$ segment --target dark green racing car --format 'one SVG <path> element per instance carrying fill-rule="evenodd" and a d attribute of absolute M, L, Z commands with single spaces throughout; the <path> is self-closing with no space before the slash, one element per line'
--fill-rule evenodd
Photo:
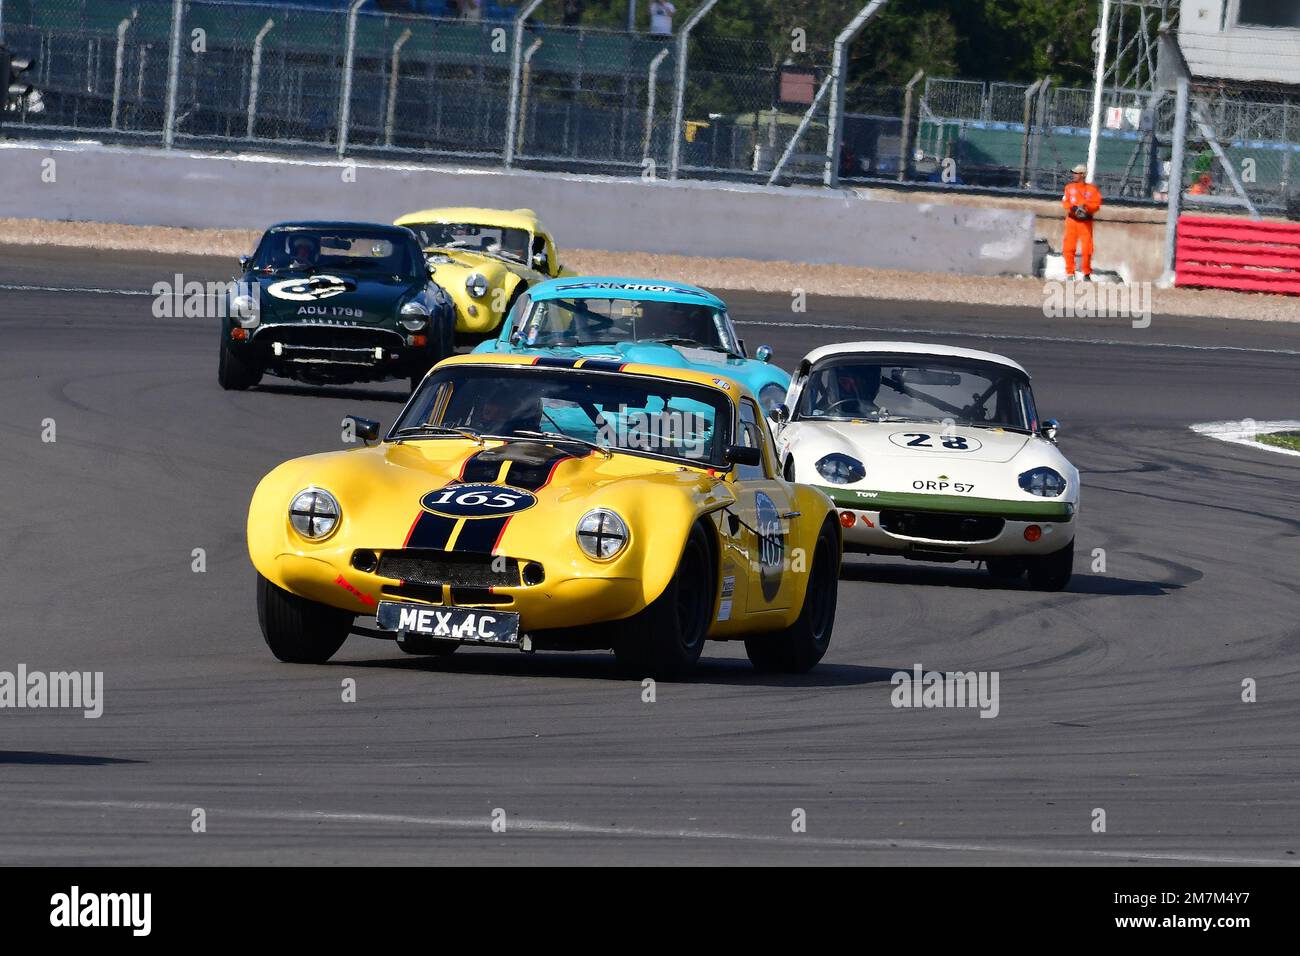
<path fill-rule="evenodd" d="M 408 378 L 413 390 L 428 369 L 454 351 L 454 308 L 448 295 L 432 281 L 416 236 L 407 228 L 355 222 L 302 222 L 276 224 L 266 231 L 252 256 L 241 257 L 242 275 L 228 296 L 222 320 L 218 380 L 223 389 L 240 390 L 256 385 L 266 373 L 310 384 L 333 384 Z"/>

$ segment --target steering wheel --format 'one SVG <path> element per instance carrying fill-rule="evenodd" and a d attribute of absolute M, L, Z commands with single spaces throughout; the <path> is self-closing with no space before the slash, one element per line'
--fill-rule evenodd
<path fill-rule="evenodd" d="M 849 398 L 851 399 L 843 399 L 832 404 L 825 409 L 825 414 L 834 414 L 836 409 L 845 405 L 854 405 L 860 408 L 865 405 L 869 405 L 873 411 L 878 411 L 880 407 L 873 403 L 865 400 Z"/>

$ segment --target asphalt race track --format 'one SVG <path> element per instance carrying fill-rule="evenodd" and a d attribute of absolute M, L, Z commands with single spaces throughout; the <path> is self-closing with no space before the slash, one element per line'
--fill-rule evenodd
<path fill-rule="evenodd" d="M 962 864 L 1300 862 L 1300 597 L 1300 461 L 1193 435 L 1192 422 L 1295 418 L 1300 408 L 1300 325 L 1157 317 L 1145 331 L 1120 321 L 1046 320 L 1038 312 L 812 298 L 798 315 L 785 295 L 729 296 L 750 348 L 768 342 L 787 368 L 810 347 L 839 340 L 920 336 L 1012 354 L 1033 372 L 1041 413 L 1061 419 L 1061 446 L 1084 473 L 1078 557 L 1070 591 L 1054 595 L 998 586 L 979 569 L 848 558 L 832 648 L 819 668 L 798 679 L 755 676 L 739 646 L 712 644 L 695 680 L 659 686 L 655 703 L 642 703 L 640 683 L 616 679 L 611 657 L 462 649 L 449 659 L 407 657 L 389 643 L 356 637 L 325 667 L 278 664 L 261 643 L 244 535 L 245 510 L 257 479 L 284 458 L 340 447 L 340 417 L 350 411 L 391 423 L 404 396 L 401 387 L 313 389 L 274 380 L 245 394 L 219 390 L 214 320 L 153 318 L 148 290 L 156 280 L 229 278 L 232 264 L 219 260 L 10 247 L 0 251 L 0 507 L 5 535 L 0 669 L 104 671 L 104 714 L 95 720 L 71 710 L 0 710 L 0 863 L 938 863 Z M 927 669 L 999 672 L 1001 711 L 894 709 L 889 676 L 918 662 Z M 1092 832 L 1094 808 L 1106 810 L 1106 833 Z M 1257 703 L 1241 701 L 1245 679 L 1257 682 Z M 1096 548 L 1105 549 L 1106 573 L 1089 569 Z M 807 833 L 791 831 L 795 809 L 806 811 Z M 355 679 L 357 702 L 342 702 L 344 679 Z M 206 572 L 192 571 L 194 548 L 206 551 Z M 194 809 L 205 811 L 206 833 L 191 830 Z M 43 420 L 54 419 L 56 442 L 42 441 Z M 506 832 L 490 828 L 495 809 L 505 810 Z"/>

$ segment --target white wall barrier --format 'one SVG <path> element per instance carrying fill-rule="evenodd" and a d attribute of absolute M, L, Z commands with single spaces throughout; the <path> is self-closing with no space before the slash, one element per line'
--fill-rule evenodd
<path fill-rule="evenodd" d="M 299 219 L 351 219 L 390 222 L 400 214 L 433 206 L 528 207 L 537 210 L 564 247 L 719 258 L 741 258 L 983 275 L 1031 274 L 1034 218 L 1030 212 L 863 198 L 852 191 L 586 176 L 525 171 L 193 153 L 89 144 L 21 142 L 0 143 L 0 216 L 166 226 L 259 229 L 277 221 Z"/>

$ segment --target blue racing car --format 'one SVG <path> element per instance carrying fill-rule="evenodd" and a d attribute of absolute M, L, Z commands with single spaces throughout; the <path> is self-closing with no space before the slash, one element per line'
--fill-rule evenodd
<path fill-rule="evenodd" d="M 473 352 L 532 354 L 564 359 L 598 359 L 686 368 L 723 374 L 747 385 L 759 399 L 766 414 L 784 401 L 791 375 L 770 363 L 773 350 L 760 345 L 754 359 L 748 358 L 722 300 L 706 290 L 681 283 L 644 279 L 605 277 L 575 277 L 550 280 L 534 285 L 522 294 L 502 324 L 498 337 L 481 343 Z"/>

